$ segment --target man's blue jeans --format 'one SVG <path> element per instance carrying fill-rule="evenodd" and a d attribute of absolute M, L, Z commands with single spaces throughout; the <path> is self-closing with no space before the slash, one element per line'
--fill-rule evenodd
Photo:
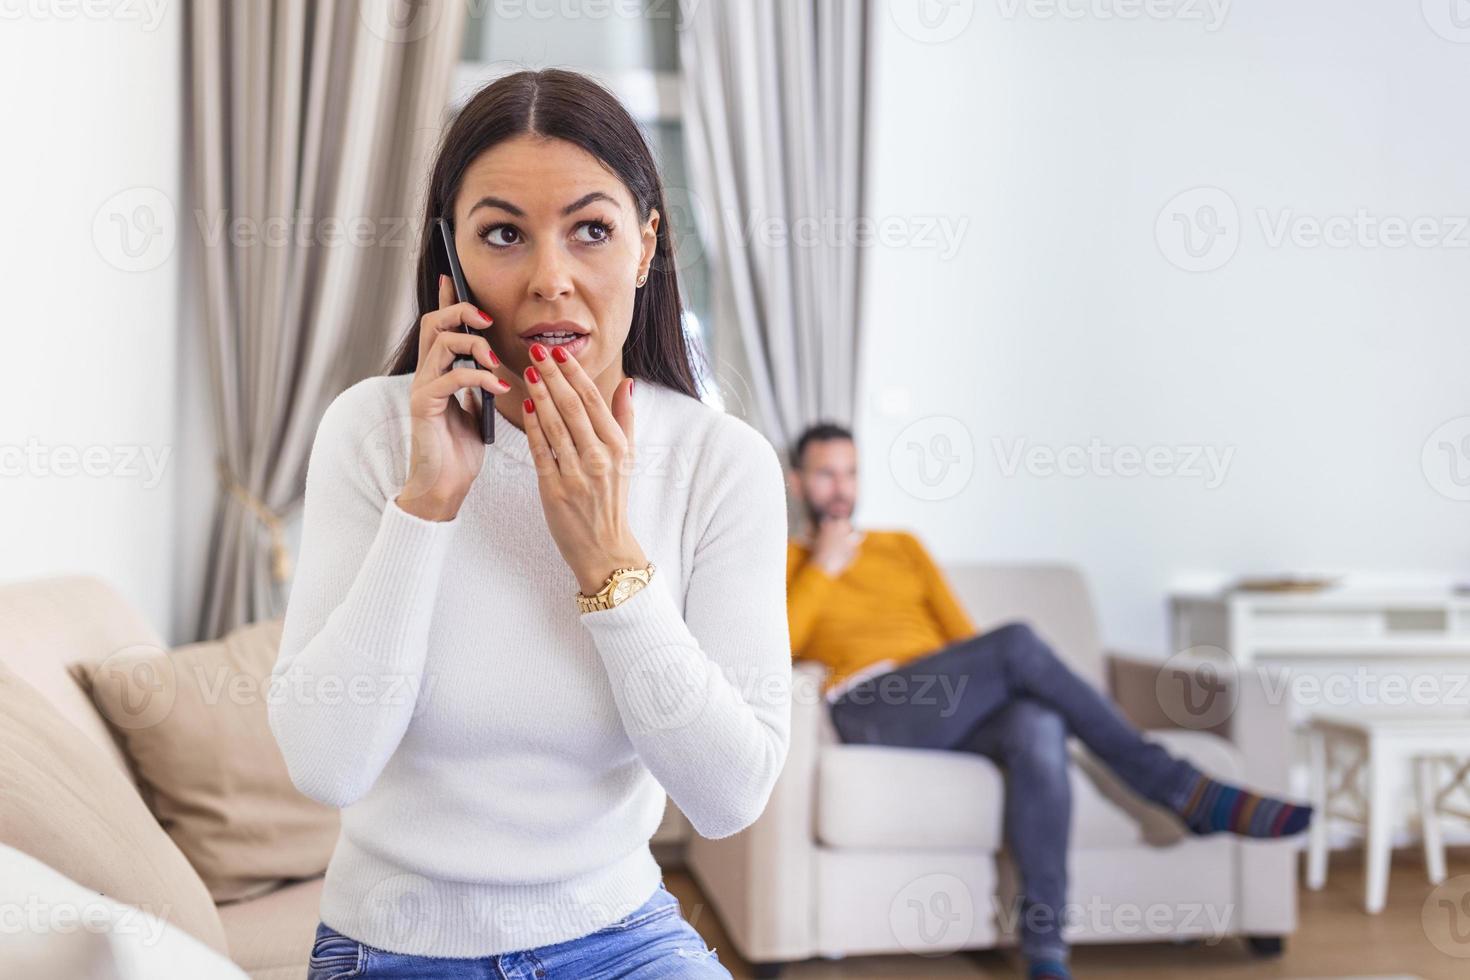
<path fill-rule="evenodd" d="M 532 980 L 649 980 L 678 977 L 731 979 L 731 975 L 682 914 L 676 897 L 661 883 L 644 905 L 606 927 L 577 939 L 520 951 L 470 958 L 419 956 L 386 951 L 345 936 L 323 923 L 318 924 L 306 980 L 346 980 L 352 978 L 435 980 L 506 980 L 511 977 Z"/>
<path fill-rule="evenodd" d="M 1016 622 L 954 643 L 862 681 L 845 691 L 830 707 L 833 724 L 843 742 L 979 752 L 996 760 L 1008 772 L 1005 812 L 1007 842 L 1018 871 L 1023 893 L 1019 919 L 1023 952 L 1030 958 L 1066 957 L 1067 948 L 1062 936 L 1067 886 L 1066 867 L 1071 809 L 1066 738 L 1074 735 L 1130 788 L 1149 801 L 1174 807 L 1198 770 L 1141 735 L 1098 690 L 1072 672 L 1027 624 Z"/>

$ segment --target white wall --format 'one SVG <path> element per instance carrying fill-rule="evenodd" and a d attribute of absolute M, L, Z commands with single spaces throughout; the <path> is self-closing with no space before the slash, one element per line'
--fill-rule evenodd
<path fill-rule="evenodd" d="M 164 632 L 172 609 L 173 473 L 178 275 L 175 225 L 170 213 L 180 198 L 180 5 L 144 4 L 5 4 L 0 10 L 0 126 L 5 143 L 0 159 L 0 206 L 6 232 L 0 236 L 0 316 L 5 340 L 0 362 L 0 581 L 82 571 L 100 574 L 110 580 Z"/>
<path fill-rule="evenodd" d="M 863 484 L 859 523 L 913 527 L 939 559 L 1058 560 L 1079 563 L 1090 576 L 1109 643 L 1162 652 L 1167 589 L 1189 577 L 1286 570 L 1413 572 L 1464 577 L 1470 562 L 1465 476 L 1470 468 L 1470 286 L 1470 130 L 1463 118 L 1470 82 L 1470 29 L 1457 33 L 1447 15 L 1451 0 L 1243 0 L 1213 11 L 1205 0 L 1063 0 L 1062 5 L 1003 0 L 928 6 L 951 20 L 917 21 L 912 0 L 879 0 L 869 213 L 893 221 L 895 242 L 867 249 L 859 438 Z M 1095 437 L 1103 447 L 1172 447 L 1165 466 L 1184 466 L 1189 446 L 1232 452 L 1218 487 L 1199 476 L 1056 475 L 1034 466 L 1004 471 L 1014 445 L 1087 448 Z M 1372 218 L 1431 219 L 1418 233 L 1450 243 L 1391 247 L 1393 230 L 1344 247 L 1271 242 L 1283 214 L 1322 221 L 1364 210 Z M 1200 222 L 1200 203 L 1237 208 L 1235 253 L 1226 234 L 1193 272 L 1173 212 Z M 963 234 L 948 257 L 925 222 Z M 1179 15 L 1126 20 L 1102 15 L 1136 8 Z M 1202 185 L 1219 189 L 1169 204 L 1179 193 Z"/>

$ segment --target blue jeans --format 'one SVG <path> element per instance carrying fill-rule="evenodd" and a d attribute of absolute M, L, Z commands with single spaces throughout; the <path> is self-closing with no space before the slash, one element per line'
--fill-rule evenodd
<path fill-rule="evenodd" d="M 319 922 L 311 954 L 307 980 L 344 980 L 350 978 L 421 978 L 425 980 L 545 980 L 654 980 L 667 977 L 732 978 L 715 953 L 680 913 L 677 899 L 661 882 L 651 897 L 639 908 L 611 924 L 585 936 L 551 945 L 481 957 L 457 958 L 410 955 L 387 951 L 358 942 Z"/>
<path fill-rule="evenodd" d="M 979 752 L 997 761 L 1006 771 L 1005 825 L 1007 842 L 1021 880 L 1020 930 L 1023 953 L 1029 958 L 1065 958 L 1068 950 L 1062 938 L 1067 886 L 1066 868 L 1071 809 L 1066 737 L 1075 736 L 1131 789 L 1152 802 L 1173 808 L 1198 770 L 1141 735 L 1101 693 L 1071 671 L 1027 624 L 1016 622 L 954 643 L 857 683 L 829 706 L 834 727 L 843 742 Z"/>

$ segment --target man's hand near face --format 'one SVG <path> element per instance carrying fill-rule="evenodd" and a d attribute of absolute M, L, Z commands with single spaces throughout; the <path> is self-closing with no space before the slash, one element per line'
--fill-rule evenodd
<path fill-rule="evenodd" d="M 836 577 L 851 564 L 857 553 L 858 535 L 853 531 L 850 519 L 846 517 L 827 517 L 822 520 L 814 536 L 811 559 L 830 575 Z"/>

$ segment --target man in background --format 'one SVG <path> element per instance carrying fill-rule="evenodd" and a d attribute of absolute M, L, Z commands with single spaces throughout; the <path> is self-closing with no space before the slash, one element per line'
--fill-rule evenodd
<path fill-rule="evenodd" d="M 1030 980 L 1069 980 L 1068 948 L 1060 935 L 1067 890 L 1066 871 L 1071 805 L 1066 739 L 1075 735 L 1135 793 L 1170 810 L 1195 834 L 1226 832 L 1252 837 L 1277 837 L 1300 833 L 1310 821 L 1312 810 L 1214 780 L 1144 736 L 1103 695 L 1069 669 L 1027 623 L 1011 622 L 980 634 L 919 539 L 905 530 L 856 529 L 852 522 L 857 493 L 857 454 L 851 431 L 832 423 L 819 423 L 802 432 L 791 452 L 790 489 L 805 510 L 805 527 L 789 542 L 787 570 L 788 610 L 793 658 L 817 660 L 830 669 L 822 690 L 841 741 L 978 752 L 992 758 L 1008 773 L 1005 812 L 1007 842 L 1021 879 L 1021 947 Z"/>

